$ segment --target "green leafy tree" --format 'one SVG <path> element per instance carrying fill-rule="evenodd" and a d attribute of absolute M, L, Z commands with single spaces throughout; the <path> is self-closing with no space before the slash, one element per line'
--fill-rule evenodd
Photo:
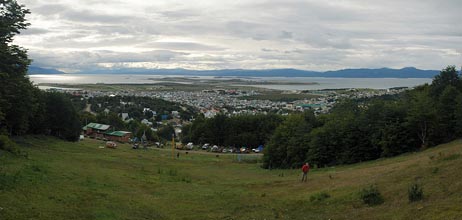
<path fill-rule="evenodd" d="M 432 82 L 431 86 L 431 90 L 430 92 L 433 97 L 439 97 L 445 89 L 447 86 L 451 86 L 456 87 L 460 85 L 460 78 L 455 66 L 448 66 L 440 72 L 440 74 L 435 76 Z"/>
<path fill-rule="evenodd" d="M 268 143 L 264 151 L 264 162 L 263 167 L 268 168 L 289 168 L 297 167 L 304 163 L 306 159 L 306 155 L 308 151 L 310 142 L 310 133 L 317 123 L 313 113 L 311 111 L 304 114 L 297 114 L 289 115 L 275 131 Z"/>
<path fill-rule="evenodd" d="M 135 120 L 130 120 L 127 124 L 127 126 L 126 124 L 128 130 L 134 134 L 136 134 L 139 129 L 140 128 L 142 124 L 139 121 Z"/>
<path fill-rule="evenodd" d="M 430 143 L 429 137 L 434 130 L 437 113 L 434 107 L 435 105 L 434 100 L 430 97 L 429 93 L 430 91 L 428 86 L 423 86 L 409 93 L 407 101 L 409 105 L 408 111 L 406 119 L 409 126 L 412 132 L 415 133 L 420 141 L 420 146 L 423 148 L 429 147 Z"/>
<path fill-rule="evenodd" d="M 456 117 L 457 97 L 461 94 L 453 85 L 448 85 L 442 92 L 439 97 L 438 102 L 436 107 L 438 112 L 437 117 L 438 122 L 436 130 L 439 132 L 434 134 L 434 137 L 439 142 L 447 142 L 454 139 L 456 135 L 457 118 Z"/>
<path fill-rule="evenodd" d="M 141 139 L 145 134 L 147 141 L 155 142 L 160 140 L 159 139 L 158 135 L 154 132 L 152 130 L 150 127 L 144 124 L 140 124 L 136 133 L 135 132 L 136 137 L 140 138 Z"/>
<path fill-rule="evenodd" d="M 126 128 L 126 126 L 124 122 L 118 114 L 113 112 L 111 112 L 107 115 L 107 119 L 110 126 L 111 125 L 114 129 L 119 130 L 125 130 Z"/>
<path fill-rule="evenodd" d="M 50 134 L 70 141 L 76 141 L 78 138 L 81 130 L 81 126 L 80 121 L 72 103 L 69 98 L 64 95 L 64 94 L 52 92 L 53 93 L 47 93 L 46 100 L 46 124 Z"/>
<path fill-rule="evenodd" d="M 173 126 L 169 125 L 165 125 L 165 126 L 160 127 L 157 132 L 157 136 L 165 141 L 167 141 L 172 140 L 172 136 L 173 136 L 175 131 Z"/>
<path fill-rule="evenodd" d="M 18 34 L 30 24 L 26 22 L 25 16 L 29 14 L 29 10 L 25 9 L 23 5 L 19 5 L 15 0 L 0 0 L 0 80 L 2 84 L 0 88 L 0 103 L 3 119 L 0 123 L 0 130 L 6 130 L 9 134 L 18 135 L 26 133 L 29 128 L 29 119 L 34 115 L 34 111 L 37 109 L 36 100 L 33 98 L 36 91 L 29 80 L 26 76 L 27 70 L 30 63 L 25 49 L 15 45 L 11 44 L 15 35 Z"/>
<path fill-rule="evenodd" d="M 83 112 L 79 113 L 79 118 L 82 125 L 87 125 L 88 123 L 97 122 L 97 119 L 95 115 L 89 112 Z"/>
<path fill-rule="evenodd" d="M 455 133 L 456 137 L 462 137 L 462 93 L 461 93 L 456 97 L 455 108 L 454 116 L 455 118 Z"/>

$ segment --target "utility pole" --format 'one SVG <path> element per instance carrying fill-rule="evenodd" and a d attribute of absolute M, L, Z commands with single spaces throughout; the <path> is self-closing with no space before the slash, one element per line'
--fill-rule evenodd
<path fill-rule="evenodd" d="M 174 154 L 175 142 L 175 138 L 174 140 L 175 135 L 173 133 L 172 136 L 172 159 L 175 159 Z"/>

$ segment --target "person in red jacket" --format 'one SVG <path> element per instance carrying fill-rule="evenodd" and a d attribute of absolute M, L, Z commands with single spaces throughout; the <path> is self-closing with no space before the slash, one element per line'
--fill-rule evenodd
<path fill-rule="evenodd" d="M 302 167 L 303 177 L 302 175 L 302 180 L 300 181 L 305 182 L 307 181 L 307 175 L 309 171 L 310 168 L 309 163 L 305 163 Z"/>

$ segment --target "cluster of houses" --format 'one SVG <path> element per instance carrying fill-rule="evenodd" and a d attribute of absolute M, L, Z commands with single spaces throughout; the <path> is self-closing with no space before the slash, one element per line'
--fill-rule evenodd
<path fill-rule="evenodd" d="M 85 136 L 92 138 L 106 140 L 115 141 L 125 143 L 129 142 L 132 138 L 132 133 L 127 131 L 116 131 L 109 125 L 94 123 L 90 123 L 85 126 L 82 129 Z"/>

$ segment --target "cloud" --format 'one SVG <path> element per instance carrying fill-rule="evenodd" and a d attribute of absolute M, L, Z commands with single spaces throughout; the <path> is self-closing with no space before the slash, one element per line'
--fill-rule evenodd
<path fill-rule="evenodd" d="M 411 0 L 407 1 L 351 0 L 334 0 L 330 1 L 298 0 L 216 1 L 208 0 L 186 1 L 149 1 L 135 0 L 131 1 L 93 0 L 72 1 L 68 0 L 23 0 L 32 13 L 28 18 L 32 24 L 30 29 L 17 36 L 16 43 L 29 49 L 31 58 L 42 65 L 72 69 L 107 66 L 124 65 L 144 66 L 151 69 L 159 67 L 211 69 L 224 68 L 294 68 L 320 70 L 361 67 L 398 67 L 412 66 L 428 69 L 440 69 L 449 64 L 460 65 L 462 46 L 462 27 L 460 23 L 462 2 L 458 0 Z"/>
<path fill-rule="evenodd" d="M 50 32 L 51 31 L 46 29 L 40 28 L 28 28 L 28 29 L 21 31 L 21 35 L 38 35 L 45 34 Z"/>
<path fill-rule="evenodd" d="M 33 64 L 38 66 L 61 69 L 67 69 L 73 72 L 98 68 L 104 64 L 107 66 L 113 65 L 114 66 L 125 63 L 165 63 L 182 56 L 187 56 L 188 53 L 177 52 L 165 50 L 159 50 L 136 53 L 130 52 L 121 52 L 105 50 L 95 51 L 77 51 L 61 53 L 50 53 L 50 51 L 43 50 L 41 51 L 36 51 L 29 53 L 34 59 Z"/>
<path fill-rule="evenodd" d="M 152 47 L 160 49 L 174 50 L 189 51 L 221 51 L 226 49 L 224 47 L 209 45 L 199 43 L 191 42 L 152 42 L 150 43 L 144 43 L 137 46 L 142 47 Z"/>

